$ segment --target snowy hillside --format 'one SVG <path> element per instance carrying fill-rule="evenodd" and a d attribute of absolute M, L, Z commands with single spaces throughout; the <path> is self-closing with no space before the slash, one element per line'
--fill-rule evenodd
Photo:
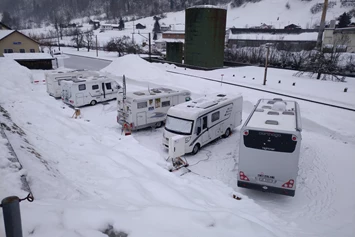
<path fill-rule="evenodd" d="M 321 13 L 312 14 L 310 10 L 317 2 L 315 1 L 304 1 L 296 0 L 292 1 L 286 0 L 264 0 L 256 3 L 246 3 L 237 8 L 232 8 L 229 3 L 227 6 L 227 28 L 234 27 L 238 27 L 243 28 L 247 27 L 258 26 L 263 23 L 272 25 L 276 28 L 282 28 L 287 25 L 291 24 L 295 24 L 299 25 L 303 28 L 310 28 L 315 24 L 320 23 Z M 137 34 L 133 36 L 137 44 L 147 40 L 144 37 L 147 37 L 147 33 L 152 32 L 154 22 L 153 17 L 148 17 L 137 20 L 125 22 L 125 29 L 122 31 L 108 31 L 99 33 L 99 29 L 95 31 L 101 46 L 113 37 L 120 37 L 124 35 L 131 37 L 133 32 L 137 33 L 139 32 L 143 34 L 143 36 Z M 180 11 L 178 12 L 170 12 L 166 13 L 167 17 L 160 20 L 160 25 L 171 25 L 173 30 L 185 30 L 185 11 Z M 342 7 L 339 1 L 336 5 L 328 9 L 326 19 L 328 21 L 337 18 L 339 15 L 352 9 L 351 7 Z M 40 33 L 53 28 L 51 27 L 44 28 L 24 30 L 25 33 Z M 147 28 L 143 30 L 132 29 L 134 25 L 139 23 L 146 26 Z M 90 28 L 90 24 L 84 24 L 83 30 Z M 290 2 L 290 9 L 285 8 L 286 2 Z M 63 43 L 70 43 L 70 38 L 63 40 Z M 80 22 L 79 18 L 74 22 Z"/>
<path fill-rule="evenodd" d="M 0 105 L 7 110 L 11 120 L 2 111 L 1 122 L 10 127 L 5 132 L 13 146 L 24 168 L 22 172 L 26 174 L 35 198 L 33 203 L 21 202 L 22 222 L 24 236 L 44 237 L 49 236 L 82 236 L 91 237 L 106 236 L 101 233 L 110 228 L 127 233 L 131 236 L 233 236 L 237 233 L 246 236 L 293 236 L 301 232 L 292 221 L 282 220 L 258 205 L 251 199 L 234 191 L 219 181 L 192 174 L 181 177 L 167 171 L 168 164 L 158 152 L 145 147 L 134 136 L 122 137 L 119 126 L 115 123 L 116 109 L 116 102 L 112 101 L 107 105 L 83 108 L 83 116 L 80 120 L 71 118 L 74 111 L 46 94 L 45 85 L 34 85 L 30 83 L 31 72 L 11 60 L 0 59 L 1 84 L 0 89 L 1 96 Z M 1 179 L 0 186 L 0 199 L 10 195 L 26 196 L 26 192 L 22 191 L 20 181 L 8 183 Z M 0 177 L 20 177 L 12 174 L 6 156 L 1 156 Z M 43 71 L 34 71 L 33 78 L 43 78 Z M 0 236 L 4 236 L 4 226 L 0 223 Z M 233 194 L 241 196 L 242 200 L 232 199 Z M 3 145 L 6 141 L 0 140 L 1 152 L 5 149 Z M 15 133 L 20 130 L 13 123 L 17 124 L 24 133 Z M 129 81 L 129 85 L 135 86 L 133 81 Z"/>

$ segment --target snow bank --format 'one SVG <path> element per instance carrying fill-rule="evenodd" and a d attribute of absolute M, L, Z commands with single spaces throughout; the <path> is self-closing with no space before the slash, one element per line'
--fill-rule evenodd
<path fill-rule="evenodd" d="M 117 127 L 110 127 L 105 124 L 98 125 L 84 119 L 71 119 L 73 111 L 47 95 L 44 85 L 32 85 L 29 80 L 31 73 L 26 69 L 12 61 L 0 59 L 1 84 L 0 89 L 0 103 L 10 114 L 14 122 L 25 131 L 26 135 L 22 138 L 15 133 L 8 132 L 9 138 L 27 174 L 35 199 L 33 203 L 22 202 L 21 207 L 24 236 L 42 237 L 47 236 L 81 236 L 94 237 L 103 236 L 102 232 L 111 225 L 117 231 L 123 231 L 132 236 L 234 236 L 238 234 L 245 236 L 290 236 L 297 231 L 293 224 L 279 219 L 246 197 L 239 201 L 232 198 L 233 190 L 220 182 L 191 174 L 181 178 L 163 168 L 166 164 L 160 155 L 142 146 L 132 137 L 123 137 Z M 131 57 L 126 57 L 120 60 L 124 69 L 121 73 L 133 77 L 143 70 L 147 77 L 152 78 L 161 70 L 157 68 L 139 68 L 129 64 Z M 2 197 L 16 193 L 19 188 L 17 184 L 12 187 L 2 186 L 1 193 Z M 0 224 L 0 235 L 4 236 L 4 227 Z M 102 110 L 98 106 L 97 117 L 102 116 Z M 33 150 L 27 150 L 33 145 Z"/>

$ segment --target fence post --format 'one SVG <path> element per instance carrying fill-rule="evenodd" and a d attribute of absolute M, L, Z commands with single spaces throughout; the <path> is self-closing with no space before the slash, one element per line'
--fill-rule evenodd
<path fill-rule="evenodd" d="M 6 237 L 22 237 L 22 226 L 21 221 L 20 208 L 19 204 L 20 200 L 17 196 L 9 196 L 11 197 L 4 198 L 1 203 L 1 204 L 3 211 L 3 215 L 5 227 Z"/>

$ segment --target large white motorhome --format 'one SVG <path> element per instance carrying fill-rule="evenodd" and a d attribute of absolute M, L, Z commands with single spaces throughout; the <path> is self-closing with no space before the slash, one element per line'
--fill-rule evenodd
<path fill-rule="evenodd" d="M 61 81 L 65 80 L 68 81 L 81 77 L 99 76 L 99 72 L 92 71 L 86 70 L 66 70 L 68 71 L 60 70 L 56 70 L 58 71 L 54 71 L 46 73 L 45 75 L 47 91 L 48 94 L 56 98 L 60 98 L 61 96 Z"/>
<path fill-rule="evenodd" d="M 111 100 L 117 98 L 118 92 L 121 87 L 114 79 L 103 76 L 95 77 L 80 78 L 74 79 L 70 81 L 61 81 L 61 97 L 63 102 L 72 106 L 78 107 L 90 104 L 91 105 L 95 105 L 96 103 Z"/>
<path fill-rule="evenodd" d="M 291 196 L 295 195 L 297 177 L 301 142 L 302 139 L 301 134 L 301 119 L 299 106 L 297 102 L 293 101 L 285 101 L 281 99 L 260 99 L 249 117 L 246 121 L 241 130 L 239 163 L 238 186 L 241 187 Z"/>
<path fill-rule="evenodd" d="M 168 148 L 170 138 L 176 135 L 181 135 L 185 136 L 185 153 L 191 153 L 196 154 L 201 147 L 220 137 L 228 137 L 233 129 L 242 123 L 242 117 L 243 97 L 240 95 L 235 95 L 218 94 L 207 96 L 181 104 L 169 109 L 163 135 L 163 145 Z"/>
<path fill-rule="evenodd" d="M 165 121 L 167 112 L 170 107 L 191 100 L 191 92 L 187 90 L 176 90 L 169 88 L 164 87 L 132 92 L 128 92 L 124 101 L 122 92 L 119 94 L 118 103 L 118 107 L 117 122 L 122 125 L 129 124 L 131 129 L 135 130 L 148 127 L 161 127 Z"/>

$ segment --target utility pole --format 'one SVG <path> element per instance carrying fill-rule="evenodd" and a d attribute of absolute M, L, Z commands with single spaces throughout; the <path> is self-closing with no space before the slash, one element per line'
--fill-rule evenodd
<path fill-rule="evenodd" d="M 325 26 L 326 12 L 327 12 L 328 4 L 328 0 L 324 0 L 322 16 L 321 15 L 321 20 L 319 29 L 318 36 L 317 40 L 316 49 L 320 51 L 321 50 L 323 34 Z"/>
<path fill-rule="evenodd" d="M 96 55 L 98 58 L 98 43 L 97 34 L 95 38 L 96 38 Z"/>
<path fill-rule="evenodd" d="M 149 60 L 151 63 L 151 34 L 149 31 L 149 37 L 148 35 L 149 39 Z"/>
<path fill-rule="evenodd" d="M 265 67 L 264 78 L 263 85 L 266 85 L 267 73 L 268 64 L 269 50 L 270 46 L 268 45 L 266 45 L 267 51 L 265 62 Z"/>
<path fill-rule="evenodd" d="M 59 35 L 59 31 L 57 29 L 57 37 L 59 52 L 60 50 L 60 42 Z"/>

